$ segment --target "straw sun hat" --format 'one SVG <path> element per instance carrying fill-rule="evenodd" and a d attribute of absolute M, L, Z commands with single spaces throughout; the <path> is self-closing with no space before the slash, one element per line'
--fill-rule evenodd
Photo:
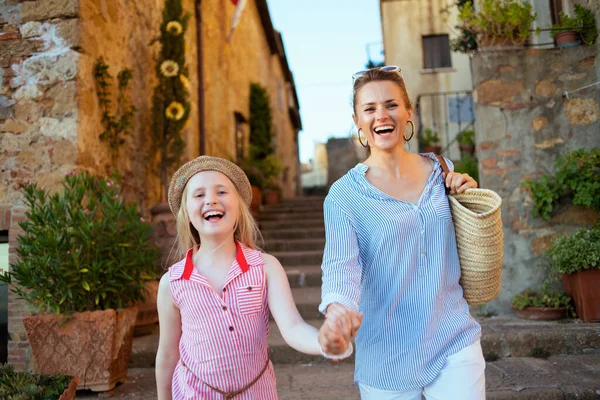
<path fill-rule="evenodd" d="M 221 158 L 209 156 L 201 156 L 186 163 L 176 171 L 171 180 L 168 192 L 168 202 L 171 210 L 176 216 L 181 205 L 182 195 L 185 186 L 191 177 L 200 172 L 207 171 L 214 171 L 222 173 L 232 181 L 245 204 L 250 207 L 252 199 L 252 192 L 251 185 L 246 175 L 240 167 L 229 161 Z"/>

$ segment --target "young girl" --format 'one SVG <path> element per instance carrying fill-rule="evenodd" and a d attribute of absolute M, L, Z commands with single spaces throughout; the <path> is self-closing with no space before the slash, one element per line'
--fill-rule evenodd
<path fill-rule="evenodd" d="M 259 399 L 264 400 L 277 399 L 275 377 L 268 353 L 269 310 L 271 312 L 285 341 L 296 350 L 309 354 L 347 353 L 337 357 L 347 356 L 352 350 L 348 343 L 360 324 L 360 317 L 355 314 L 348 316 L 343 314 L 325 321 L 317 341 L 318 330 L 304 322 L 294 303 L 285 271 L 275 257 L 257 251 L 255 241 L 259 231 L 249 209 L 251 201 L 251 187 L 247 177 L 239 167 L 226 160 L 208 156 L 202 156 L 183 165 L 174 175 L 169 188 L 168 199 L 171 210 L 176 215 L 179 241 L 182 252 L 187 251 L 185 258 L 172 266 L 159 282 L 158 307 L 160 323 L 160 338 L 156 361 L 156 375 L 159 399 Z"/>

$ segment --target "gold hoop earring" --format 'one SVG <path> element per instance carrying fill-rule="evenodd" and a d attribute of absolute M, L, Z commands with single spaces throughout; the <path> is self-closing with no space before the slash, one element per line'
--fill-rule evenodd
<path fill-rule="evenodd" d="M 410 136 L 407 140 L 406 136 L 406 132 L 404 135 L 404 140 L 407 142 L 411 140 L 414 135 L 415 131 L 415 127 L 414 123 L 410 120 L 408 122 L 411 126 L 412 127 L 412 131 Z"/>
<path fill-rule="evenodd" d="M 362 141 L 361 138 L 361 133 L 362 129 L 360 127 L 358 130 L 358 135 L 357 133 L 358 139 L 359 141 L 362 146 L 366 148 L 367 146 L 368 148 L 368 139 L 367 142 L 366 146 Z"/>

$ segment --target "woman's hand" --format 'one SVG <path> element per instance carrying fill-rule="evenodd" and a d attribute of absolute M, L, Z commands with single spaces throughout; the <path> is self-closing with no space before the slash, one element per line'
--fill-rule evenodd
<path fill-rule="evenodd" d="M 454 194 L 463 192 L 469 188 L 477 188 L 478 184 L 472 177 L 467 174 L 463 174 L 454 172 L 449 172 L 447 175 L 443 172 L 443 177 L 446 187 L 450 188 L 450 193 Z"/>
<path fill-rule="evenodd" d="M 347 350 L 351 340 L 355 337 L 362 322 L 362 313 L 357 314 L 349 311 L 339 304 L 333 303 L 327 307 L 326 319 L 319 332 L 318 340 L 323 351 L 328 354 L 335 355 L 343 354 Z"/>

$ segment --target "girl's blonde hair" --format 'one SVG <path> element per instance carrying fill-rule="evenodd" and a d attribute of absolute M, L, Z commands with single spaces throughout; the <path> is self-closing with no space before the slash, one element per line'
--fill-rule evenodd
<path fill-rule="evenodd" d="M 238 198 L 238 219 L 235 226 L 234 233 L 234 240 L 241 242 L 244 245 L 252 249 L 260 250 L 263 240 L 257 223 L 250 211 L 248 206 L 244 202 L 236 188 L 236 194 Z M 176 223 L 180 257 L 184 257 L 188 250 L 193 247 L 200 245 L 200 237 L 198 232 L 190 221 L 186 206 L 186 200 L 188 189 L 187 183 L 182 193 L 181 205 L 177 214 Z"/>

